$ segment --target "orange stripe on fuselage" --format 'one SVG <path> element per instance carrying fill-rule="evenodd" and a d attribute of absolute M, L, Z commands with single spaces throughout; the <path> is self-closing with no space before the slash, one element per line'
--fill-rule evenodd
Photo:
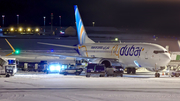
<path fill-rule="evenodd" d="M 80 40 L 82 40 L 82 34 L 84 30 L 83 26 L 82 25 L 80 32 Z"/>

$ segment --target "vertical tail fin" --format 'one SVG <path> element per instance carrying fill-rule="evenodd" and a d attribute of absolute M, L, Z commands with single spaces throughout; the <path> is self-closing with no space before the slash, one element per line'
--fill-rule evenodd
<path fill-rule="evenodd" d="M 93 41 L 87 36 L 86 31 L 83 24 L 79 11 L 77 5 L 74 6 L 75 14 L 76 26 L 78 35 L 79 43 L 79 44 L 90 43 L 96 43 Z"/>

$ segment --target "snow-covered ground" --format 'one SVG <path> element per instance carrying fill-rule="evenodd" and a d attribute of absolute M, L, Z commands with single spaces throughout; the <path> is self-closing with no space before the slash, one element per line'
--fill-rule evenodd
<path fill-rule="evenodd" d="M 77 76 L 73 75 L 62 76 L 64 75 L 55 74 L 33 73 L 34 72 L 26 73 L 21 72 L 13 77 L 8 78 L 0 77 L 0 101 L 171 101 L 179 101 L 180 97 L 180 78 L 172 78 L 167 76 L 163 76 L 160 78 L 154 78 L 154 73 L 146 72 L 141 72 L 136 75 L 124 75 L 124 77 L 99 77 L 95 75 L 87 79 L 84 75 Z"/>

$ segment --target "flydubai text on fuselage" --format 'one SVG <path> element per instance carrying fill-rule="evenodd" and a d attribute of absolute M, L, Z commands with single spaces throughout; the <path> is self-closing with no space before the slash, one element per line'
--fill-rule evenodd
<path fill-rule="evenodd" d="M 96 43 L 89 38 L 86 33 L 81 17 L 77 6 L 74 7 L 75 11 L 75 14 L 76 24 L 78 35 L 79 43 L 78 47 L 80 55 L 88 57 L 110 58 L 120 59 L 118 60 L 121 62 L 127 66 L 143 67 L 147 67 L 154 68 L 156 64 L 157 67 L 164 66 L 168 64 L 170 60 L 170 55 L 165 48 L 161 46 L 156 44 L 146 43 L 122 43 L 118 44 L 108 43 Z"/>

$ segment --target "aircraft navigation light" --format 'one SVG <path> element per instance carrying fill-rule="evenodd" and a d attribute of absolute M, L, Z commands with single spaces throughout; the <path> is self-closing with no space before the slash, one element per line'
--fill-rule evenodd
<path fill-rule="evenodd" d="M 16 50 L 15 53 L 15 54 L 19 54 L 20 52 L 20 50 Z"/>

